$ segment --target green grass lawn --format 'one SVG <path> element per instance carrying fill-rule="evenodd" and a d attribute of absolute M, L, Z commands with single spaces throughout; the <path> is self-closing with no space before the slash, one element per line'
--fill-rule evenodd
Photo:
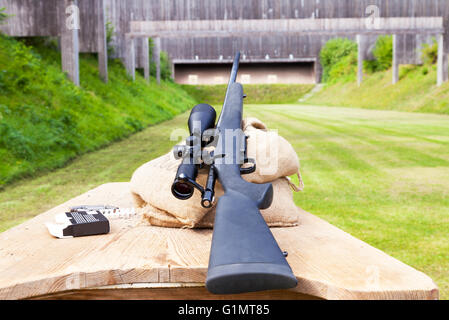
<path fill-rule="evenodd" d="M 176 84 L 169 81 L 162 81 L 161 85 L 157 85 L 154 78 L 149 83 L 137 73 L 135 82 L 131 80 L 119 59 L 108 61 L 109 82 L 105 83 L 99 78 L 98 59 L 92 54 L 80 54 L 80 68 L 81 86 L 76 87 L 61 70 L 61 57 L 53 42 L 48 39 L 39 38 L 18 40 L 0 35 L 0 187 L 22 177 L 28 177 L 63 166 L 70 160 L 84 153 L 99 149 L 114 141 L 122 139 L 153 124 L 159 123 L 187 110 L 195 101 Z"/>
<path fill-rule="evenodd" d="M 361 86 L 359 87 L 356 80 L 348 81 L 337 81 L 327 84 L 321 91 L 314 94 L 306 103 L 312 105 L 338 106 L 374 109 L 405 111 L 425 113 L 436 113 L 449 115 L 449 82 L 444 83 L 440 88 L 436 84 L 437 75 L 436 70 L 436 65 L 426 66 L 400 65 L 400 79 L 398 83 L 394 85 L 392 83 L 392 70 L 378 72 L 371 74 L 365 74 Z"/>
<path fill-rule="evenodd" d="M 300 98 L 313 89 L 314 85 L 306 84 L 252 84 L 248 85 L 244 85 L 244 91 L 247 96 L 245 99 L 245 104 L 288 104 L 297 103 Z M 227 85 L 181 85 L 182 88 L 198 101 L 201 101 L 213 105 L 218 104 L 222 104 L 226 91 Z"/>
<path fill-rule="evenodd" d="M 302 173 L 306 187 L 303 193 L 295 194 L 295 202 L 304 209 L 321 217 L 357 237 L 427 274 L 439 285 L 442 299 L 449 299 L 449 129 L 449 116 L 431 114 L 407 113 L 350 108 L 280 105 L 246 105 L 245 114 L 258 117 L 290 141 L 301 159 Z M 133 171 L 143 163 L 170 150 L 173 143 L 168 139 L 173 128 L 186 128 L 186 113 L 168 121 L 148 128 L 126 139 L 95 152 L 83 155 L 65 167 L 38 177 L 17 182 L 0 191 L 0 232 L 5 230 L 31 217 L 105 182 L 118 181 L 128 181 Z"/>

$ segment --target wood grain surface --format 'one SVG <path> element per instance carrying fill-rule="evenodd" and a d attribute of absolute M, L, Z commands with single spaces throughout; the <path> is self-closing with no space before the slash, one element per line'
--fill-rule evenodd
<path fill-rule="evenodd" d="M 57 297 L 68 296 L 83 298 L 114 298 L 130 289 L 136 297 L 156 299 L 169 297 L 170 293 L 175 297 L 185 298 L 191 289 L 192 297 L 200 296 L 209 297 L 203 286 L 206 277 L 212 230 L 174 229 L 148 226 L 138 218 L 111 221 L 111 232 L 106 235 L 65 239 L 55 239 L 48 232 L 43 223 L 53 221 L 55 214 L 66 211 L 70 205 L 93 204 L 108 204 L 128 208 L 133 206 L 128 183 L 110 183 L 98 187 L 1 234 L 0 239 L 0 299 L 20 299 L 38 297 Z M 314 297 L 328 299 L 438 299 L 438 289 L 433 281 L 426 275 L 376 249 L 309 213 L 298 208 L 301 225 L 289 228 L 273 228 L 272 231 L 282 250 L 288 251 L 288 260 L 298 280 L 298 285 L 294 290 L 285 291 L 285 297 L 296 298 Z M 191 283 L 200 284 L 200 288 L 192 289 Z M 278 297 L 280 292 L 272 292 L 272 297 Z M 133 288 L 139 284 L 146 284 L 142 287 Z M 270 292 L 266 292 L 264 298 L 269 297 Z"/>

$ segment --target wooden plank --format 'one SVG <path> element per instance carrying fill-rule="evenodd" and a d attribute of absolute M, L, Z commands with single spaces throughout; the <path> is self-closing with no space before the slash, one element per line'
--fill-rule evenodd
<path fill-rule="evenodd" d="M 78 0 L 78 4 L 80 13 L 80 19 L 82 27 L 79 31 L 80 47 L 80 52 L 98 52 L 98 22 L 99 24 L 98 17 L 101 13 L 101 7 L 97 4 L 98 0 Z"/>
<path fill-rule="evenodd" d="M 160 283 L 159 288 L 169 288 L 196 283 L 203 285 L 206 276 L 212 233 L 208 228 L 196 230 L 154 227 L 141 222 L 140 218 L 111 220 L 111 232 L 106 235 L 68 239 L 54 239 L 43 224 L 54 220 L 54 215 L 63 212 L 73 205 L 102 203 L 127 208 L 133 206 L 129 183 L 111 183 L 103 185 L 54 208 L 18 226 L 0 234 L 0 299 L 13 299 L 39 297 L 52 295 L 63 298 L 62 294 L 73 292 L 80 297 L 116 297 L 117 292 L 79 292 L 86 289 L 105 290 L 125 288 L 130 285 L 135 286 L 139 283 L 155 284 Z M 287 259 L 298 281 L 298 286 L 284 295 L 296 293 L 327 299 L 438 299 L 438 288 L 429 277 L 346 233 L 315 216 L 298 208 L 300 225 L 296 227 L 271 229 L 281 248 L 289 253 Z M 155 297 L 153 293 L 135 291 L 135 298 Z M 184 294 L 176 290 L 176 295 L 187 296 L 188 292 Z M 194 294 L 202 295 L 204 291 Z"/>
<path fill-rule="evenodd" d="M 398 35 L 394 34 L 393 37 L 393 48 L 392 67 L 392 83 L 395 84 L 399 81 L 399 59 L 398 40 Z"/>
<path fill-rule="evenodd" d="M 316 62 L 316 57 L 291 58 L 276 58 L 264 59 L 266 58 L 260 59 L 261 58 L 251 59 L 241 57 L 240 64 L 251 63 L 287 63 L 310 62 Z M 178 64 L 208 64 L 212 63 L 217 64 L 232 64 L 233 59 L 225 58 L 227 59 L 203 59 L 199 60 L 187 59 L 172 59 L 173 63 Z M 245 53 L 241 51 L 242 55 Z"/>
<path fill-rule="evenodd" d="M 378 18 L 380 27 L 375 29 L 366 27 L 366 18 L 345 18 L 323 19 L 281 19 L 259 20 L 201 20 L 179 21 L 130 21 L 130 33 L 134 35 L 145 35 L 152 37 L 159 35 L 162 37 L 174 37 L 177 33 L 183 36 L 187 34 L 196 37 L 234 36 L 263 35 L 288 33 L 293 34 L 337 34 L 341 33 L 348 34 L 355 34 L 366 33 L 371 34 L 396 33 L 444 33 L 443 17 L 396 17 L 394 18 Z"/>
<path fill-rule="evenodd" d="M 216 295 L 209 293 L 203 285 L 194 284 L 191 286 L 188 284 L 182 284 L 172 287 L 159 287 L 149 283 L 148 287 L 144 287 L 135 285 L 112 289 L 108 287 L 96 289 L 76 290 L 48 295 L 32 298 L 38 300 L 52 300 L 56 299 L 67 300 L 88 300 L 92 299 L 99 300 L 215 300 L 219 299 L 234 300 L 267 300 L 271 299 L 278 300 L 316 300 L 320 298 L 289 290 L 273 290 L 269 291 L 248 293 L 228 295 Z"/>
<path fill-rule="evenodd" d="M 153 38 L 158 37 L 166 39 L 194 39 L 206 41 L 209 38 L 216 38 L 217 41 L 220 38 L 226 38 L 230 39 L 235 38 L 258 38 L 258 40 L 265 40 L 272 38 L 294 36 L 313 36 L 319 38 L 323 38 L 330 35 L 334 37 L 347 37 L 354 36 L 358 34 L 363 34 L 375 36 L 375 35 L 394 34 L 404 34 L 402 35 L 421 33 L 419 34 L 436 35 L 445 30 L 438 28 L 425 28 L 418 31 L 415 29 L 402 29 L 396 30 L 392 29 L 360 30 L 355 29 L 343 31 L 337 29 L 333 31 L 332 30 L 300 31 L 232 31 L 212 31 L 208 30 L 200 31 L 148 31 L 127 33 L 126 36 L 138 38 L 145 37 L 149 37 Z"/>
<path fill-rule="evenodd" d="M 65 0 L 60 2 L 60 4 L 63 8 L 64 17 L 69 17 L 65 14 L 70 14 L 74 20 L 69 20 L 61 19 L 67 23 L 61 23 L 61 48 L 62 70 L 67 73 L 68 77 L 74 84 L 78 86 L 80 85 L 79 68 L 79 46 L 78 31 L 79 27 L 78 22 L 79 17 L 76 10 L 77 4 L 77 0 Z"/>
<path fill-rule="evenodd" d="M 65 22 L 65 15 L 59 13 L 59 9 L 61 0 L 0 0 L 0 8 L 6 8 L 6 12 L 10 15 L 5 24 L 0 25 L 0 30 L 11 36 L 27 37 L 32 36 L 60 36 L 60 24 Z M 53 17 L 50 19 L 47 17 Z"/>
<path fill-rule="evenodd" d="M 106 22 L 106 15 L 105 0 L 96 0 L 95 3 L 97 7 L 97 12 L 98 12 L 96 29 L 98 58 L 99 70 L 100 76 L 104 82 L 108 83 L 108 54 L 107 45 Z"/>

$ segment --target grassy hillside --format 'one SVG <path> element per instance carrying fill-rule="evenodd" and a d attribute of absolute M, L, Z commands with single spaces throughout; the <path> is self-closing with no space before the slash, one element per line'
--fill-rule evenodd
<path fill-rule="evenodd" d="M 247 96 L 245 100 L 245 104 L 270 104 L 274 103 L 278 104 L 289 103 L 296 103 L 299 99 L 313 88 L 313 85 L 293 85 L 279 84 L 265 85 L 261 84 L 259 85 L 244 85 L 244 91 Z M 211 104 L 222 104 L 226 90 L 227 85 L 182 85 L 182 88 L 198 101 L 201 102 Z"/>
<path fill-rule="evenodd" d="M 440 87 L 436 87 L 436 65 L 430 66 L 401 66 L 400 71 L 400 81 L 395 85 L 391 84 L 392 75 L 391 70 L 383 72 L 378 72 L 365 76 L 362 84 L 359 88 L 355 81 L 350 82 L 346 81 L 334 82 L 325 86 L 323 90 L 317 93 L 306 102 L 312 104 L 338 106 L 391 110 L 445 114 L 449 115 L 449 83 L 445 83 Z"/>
<path fill-rule="evenodd" d="M 438 47 L 436 40 L 431 44 L 424 44 L 420 53 L 423 66 L 412 65 L 400 66 L 400 81 L 396 84 L 392 85 L 392 58 L 393 44 L 391 36 L 381 36 L 377 40 L 373 50 L 374 60 L 370 61 L 364 61 L 364 78 L 361 86 L 359 87 L 356 80 L 357 64 L 357 44 L 353 41 L 347 39 L 337 38 L 328 41 L 320 52 L 323 69 L 323 79 L 326 83 L 325 88 L 307 100 L 309 104 L 352 107 L 432 113 L 449 114 L 449 82 L 440 87 L 436 87 L 436 66 Z"/>
<path fill-rule="evenodd" d="M 131 82 L 120 62 L 110 61 L 109 74 L 110 80 L 107 85 L 99 79 L 97 60 L 93 55 L 82 55 L 80 62 L 81 88 L 74 86 L 61 71 L 59 53 L 51 43 L 43 45 L 44 40 L 28 40 L 28 45 L 10 38 L 0 35 L 0 187 L 16 178 L 59 167 L 78 155 L 98 148 L 125 137 L 150 125 L 169 119 L 191 107 L 194 103 L 193 99 L 175 84 L 166 81 L 159 86 L 155 84 L 148 85 L 142 77 L 138 76 L 135 82 Z"/>
<path fill-rule="evenodd" d="M 321 217 L 357 237 L 431 276 L 440 288 L 442 299 L 449 299 L 449 244 L 447 237 L 449 218 L 449 117 L 442 115 L 327 107 L 288 105 L 245 105 L 245 115 L 257 117 L 266 122 L 269 127 L 275 129 L 292 144 L 301 160 L 301 170 L 305 184 L 305 190 L 294 195 L 295 203 L 310 212 Z M 39 213 L 43 212 L 103 183 L 115 181 L 129 181 L 134 170 L 142 164 L 169 151 L 174 143 L 169 137 L 174 128 L 186 128 L 187 112 L 169 121 L 150 127 L 124 140 L 97 151 L 81 156 L 67 166 L 38 177 L 19 181 L 6 187 L 0 194 L 0 231 L 5 230 Z"/>

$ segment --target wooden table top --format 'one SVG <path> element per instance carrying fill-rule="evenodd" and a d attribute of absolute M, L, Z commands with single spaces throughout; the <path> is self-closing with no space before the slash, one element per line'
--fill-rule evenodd
<path fill-rule="evenodd" d="M 108 204 L 126 208 L 134 206 L 128 183 L 107 183 L 50 210 L 18 226 L 0 234 L 0 299 L 19 299 L 46 296 L 56 296 L 66 292 L 83 291 L 91 293 L 90 298 L 98 291 L 112 288 L 138 292 L 139 288 L 186 288 L 201 287 L 205 295 L 204 282 L 206 277 L 212 230 L 163 228 L 145 225 L 135 219 L 111 220 L 111 233 L 104 235 L 66 239 L 56 239 L 50 235 L 44 223 L 54 221 L 54 214 L 66 212 L 69 206 L 85 204 Z M 296 227 L 271 229 L 282 250 L 289 251 L 287 259 L 298 279 L 298 287 L 284 292 L 289 298 L 294 294 L 327 299 L 438 299 L 438 288 L 429 277 L 379 250 L 357 239 L 317 217 L 298 208 L 301 224 Z M 282 291 L 266 292 L 265 297 L 282 297 Z M 159 297 L 167 299 L 167 294 Z"/>

